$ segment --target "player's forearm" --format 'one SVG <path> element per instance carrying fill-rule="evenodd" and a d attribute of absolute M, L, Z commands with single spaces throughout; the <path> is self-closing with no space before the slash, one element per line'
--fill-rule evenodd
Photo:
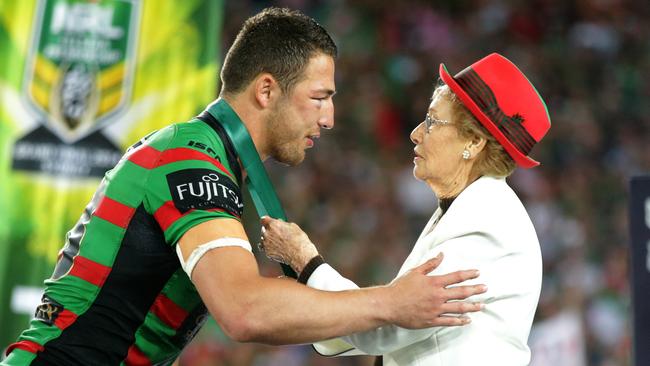
<path fill-rule="evenodd" d="M 242 294 L 230 307 L 231 312 L 224 316 L 219 316 L 218 319 L 229 335 L 238 341 L 267 343 L 276 345 L 281 344 L 306 343 L 372 329 L 388 323 L 391 317 L 388 301 L 391 295 L 389 288 L 381 287 L 351 291 L 329 292 L 314 290 L 292 281 L 259 277 L 256 281 L 243 282 Z"/>
<path fill-rule="evenodd" d="M 242 341 L 256 341 L 277 344 L 309 342 L 367 330 L 390 323 L 410 329 L 418 329 L 439 326 L 463 325 L 468 323 L 468 318 L 441 316 L 446 313 L 462 313 L 481 311 L 481 305 L 458 301 L 486 291 L 485 286 L 450 286 L 478 276 L 478 271 L 472 270 L 455 272 L 441 276 L 426 276 L 443 260 L 440 255 L 407 272 L 389 285 L 370 289 L 335 292 L 324 292 L 308 288 L 291 280 L 260 277 L 253 255 L 240 247 L 224 247 L 214 249 L 205 254 L 193 270 L 191 278 L 208 309 L 230 337 Z"/>
<path fill-rule="evenodd" d="M 288 313 L 283 313 L 287 319 L 277 318 L 274 327 L 278 329 L 282 329 L 286 339 L 277 342 L 310 342 L 323 339 L 370 330 L 389 323 L 392 318 L 392 306 L 389 301 L 391 296 L 389 287 L 380 287 L 334 292 L 328 292 L 313 290 L 298 284 L 294 284 L 296 289 L 303 293 L 304 304 L 295 303 L 288 297 L 282 300 L 281 307 L 293 306 L 293 310 Z M 273 336 L 273 332 L 269 328 L 267 333 Z M 291 316 L 292 311 L 297 314 Z"/>
<path fill-rule="evenodd" d="M 406 329 L 393 325 L 386 325 L 381 327 L 372 329 L 367 331 L 359 332 L 341 338 L 342 340 L 368 355 L 380 355 L 392 352 L 429 337 L 437 328 L 428 328 L 416 330 Z M 354 288 L 359 288 L 353 282 L 340 275 L 337 271 L 327 264 L 323 264 L 316 269 L 309 278 L 307 283 L 309 287 L 322 290 L 331 291 L 339 291 Z"/>

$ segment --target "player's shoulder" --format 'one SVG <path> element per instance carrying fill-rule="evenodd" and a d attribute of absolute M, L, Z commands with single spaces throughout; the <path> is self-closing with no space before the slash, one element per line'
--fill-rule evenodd
<path fill-rule="evenodd" d="M 205 153 L 213 157 L 220 156 L 225 152 L 224 144 L 219 135 L 209 126 L 205 123 L 199 120 L 192 120 L 187 122 L 174 123 L 156 132 L 151 139 L 151 143 L 158 145 L 164 150 L 186 148 Z"/>
<path fill-rule="evenodd" d="M 226 146 L 217 132 L 205 123 L 196 119 L 186 122 L 174 123 L 167 126 L 146 136 L 143 140 L 148 146 L 158 151 L 165 156 L 174 160 L 183 160 L 195 158 L 201 160 L 216 160 L 230 168 L 227 159 Z"/>
<path fill-rule="evenodd" d="M 196 119 L 191 121 L 171 124 L 146 136 L 128 149 L 125 158 L 139 165 L 144 166 L 155 171 L 155 176 L 163 176 L 175 171 L 190 169 L 206 169 L 225 174 L 231 179 L 235 181 L 237 185 L 241 184 L 241 175 L 236 153 L 228 142 L 222 140 L 226 137 L 201 120 Z"/>

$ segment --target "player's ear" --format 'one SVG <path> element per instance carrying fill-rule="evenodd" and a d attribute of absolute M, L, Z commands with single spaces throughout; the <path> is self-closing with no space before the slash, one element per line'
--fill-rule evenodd
<path fill-rule="evenodd" d="M 271 74 L 267 73 L 261 73 L 253 82 L 253 87 L 255 99 L 260 107 L 267 108 L 275 103 L 275 101 L 279 98 L 281 94 L 281 90 L 275 78 Z"/>

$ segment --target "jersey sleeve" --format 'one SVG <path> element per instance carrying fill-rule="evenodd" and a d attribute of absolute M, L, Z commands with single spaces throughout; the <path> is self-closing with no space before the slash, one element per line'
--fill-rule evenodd
<path fill-rule="evenodd" d="M 217 218 L 232 218 L 240 220 L 243 212 L 243 201 L 240 188 L 231 168 L 228 164 L 223 143 L 213 134 L 198 122 L 177 125 L 173 134 L 162 141 L 152 141 L 152 147 L 158 145 L 160 153 L 148 178 L 145 207 L 162 229 L 167 243 L 173 246 L 192 226 Z"/>

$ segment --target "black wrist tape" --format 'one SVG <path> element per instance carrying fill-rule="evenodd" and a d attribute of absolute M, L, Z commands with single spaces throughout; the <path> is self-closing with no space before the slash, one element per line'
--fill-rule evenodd
<path fill-rule="evenodd" d="M 321 255 L 317 255 L 309 261 L 300 274 L 298 278 L 298 283 L 306 284 L 308 280 L 313 273 L 320 265 L 325 263 L 324 259 Z"/>

